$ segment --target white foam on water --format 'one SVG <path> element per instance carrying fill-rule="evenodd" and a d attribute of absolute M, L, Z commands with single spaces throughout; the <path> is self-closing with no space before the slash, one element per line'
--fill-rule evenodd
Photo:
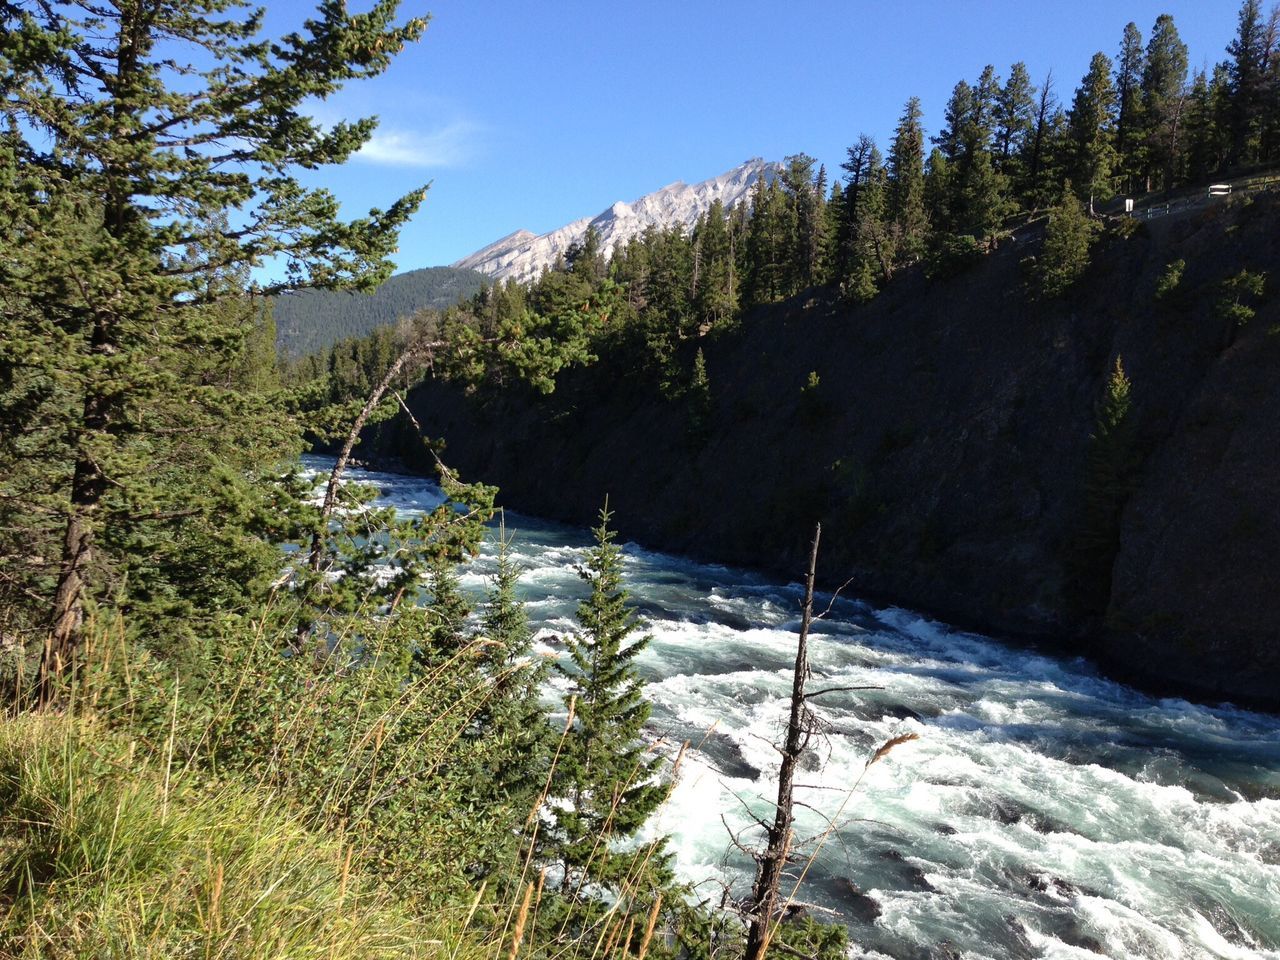
<path fill-rule="evenodd" d="M 813 701 L 830 730 L 819 753 L 825 765 L 799 772 L 798 836 L 820 835 L 839 810 L 839 825 L 813 866 L 805 898 L 845 910 L 833 880 L 848 877 L 878 902 L 882 912 L 873 924 L 852 922 L 852 957 L 890 958 L 948 943 L 967 960 L 1033 955 L 1064 960 L 1098 956 L 1153 960 L 1280 959 L 1280 717 L 1150 697 L 1102 677 L 1086 662 L 1006 646 L 899 608 L 876 610 L 842 598 L 811 635 L 812 688 L 877 685 L 883 690 L 833 693 Z M 678 872 L 691 881 L 749 886 L 750 863 L 730 842 L 731 831 L 747 842 L 760 834 L 752 817 L 768 815 L 791 682 L 801 587 L 727 567 L 704 565 L 626 544 L 624 562 L 633 601 L 652 616 L 644 626 L 652 642 L 637 660 L 654 707 L 653 735 L 693 742 L 666 806 L 647 828 L 649 837 L 667 834 Z M 586 588 L 576 573 L 588 532 L 506 514 L 539 654 L 557 656 Z M 440 495 L 428 481 L 361 473 L 403 511 L 432 509 Z M 496 549 L 489 543 L 462 583 L 471 594 L 487 589 Z M 866 770 L 866 760 L 879 744 L 908 731 L 919 736 Z M 563 694 L 568 683 L 556 677 L 547 693 Z"/>

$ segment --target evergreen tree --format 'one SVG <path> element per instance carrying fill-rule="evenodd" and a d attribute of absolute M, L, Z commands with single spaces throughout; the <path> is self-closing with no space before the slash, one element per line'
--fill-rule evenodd
<path fill-rule="evenodd" d="M 1020 176 L 1021 171 L 1017 169 L 1020 159 L 1024 153 L 1026 142 L 1035 129 L 1037 114 L 1036 91 L 1025 64 L 1018 61 L 1011 68 L 1009 78 L 999 92 L 995 110 L 995 141 L 996 167 L 999 172 L 1015 180 Z"/>
<path fill-rule="evenodd" d="M 980 75 L 977 83 L 973 88 L 972 112 L 968 126 L 966 153 L 973 154 L 991 151 L 995 133 L 1002 85 L 993 65 L 986 65 Z"/>
<path fill-rule="evenodd" d="M 846 159 L 840 166 L 845 171 L 844 186 L 840 195 L 841 205 L 838 212 L 837 225 L 832 244 L 833 254 L 832 278 L 839 283 L 849 276 L 852 269 L 856 229 L 858 194 L 867 178 L 871 157 L 876 148 L 873 138 L 866 134 L 861 134 L 855 144 L 846 149 Z"/>
<path fill-rule="evenodd" d="M 990 246 L 1005 218 L 1012 212 L 1013 208 L 1007 197 L 1007 180 L 994 169 L 992 154 L 986 150 L 975 153 L 964 172 L 960 205 L 963 212 L 959 227 L 960 232 L 971 235 Z"/>
<path fill-rule="evenodd" d="M 787 267 L 784 272 L 784 295 L 791 295 L 816 284 L 822 275 L 822 254 L 826 244 L 824 235 L 825 223 L 822 207 L 825 198 L 815 181 L 815 159 L 803 153 L 786 158 L 780 180 L 787 204 L 786 224 L 791 234 L 788 244 Z"/>
<path fill-rule="evenodd" d="M 689 389 L 689 410 L 688 433 L 695 439 L 704 439 L 711 421 L 711 393 L 703 349 L 699 347 L 695 354 Z"/>
<path fill-rule="evenodd" d="M 832 183 L 830 195 L 825 206 L 826 234 L 828 240 L 823 283 L 838 283 L 843 273 L 848 247 L 847 232 L 848 210 L 841 181 L 837 180 Z"/>
<path fill-rule="evenodd" d="M 1094 429 L 1089 439 L 1083 488 L 1083 509 L 1080 527 L 1074 540 L 1068 567 L 1070 579 L 1069 594 L 1080 612 L 1095 615 L 1104 614 L 1109 602 L 1113 565 L 1119 546 L 1121 514 L 1131 490 L 1134 455 L 1133 425 L 1131 419 L 1131 384 L 1125 372 L 1121 358 L 1117 356 L 1096 408 Z"/>
<path fill-rule="evenodd" d="M 243 348 L 209 306 L 208 275 L 276 262 L 288 285 L 371 285 L 389 274 L 397 230 L 422 202 L 421 189 L 364 219 L 344 224 L 328 191 L 304 187 L 289 171 L 342 162 L 369 139 L 375 121 L 344 122 L 326 130 L 307 116 L 304 105 L 332 94 L 348 80 L 377 75 L 426 25 L 420 18 L 395 26 L 396 3 L 384 1 L 355 16 L 335 2 L 277 44 L 260 41 L 261 17 L 219 0 L 193 4 L 161 2 L 92 7 L 82 20 L 52 4 L 9 9 L 0 54 L 7 72 L 3 110 L 9 125 L 3 182 L 42 197 L 16 226 L 33 237 L 43 231 L 49 210 L 78 203 L 86 228 L 58 281 L 35 294 L 52 322 L 29 326 L 23 333 L 64 397 L 59 428 L 73 439 L 59 466 L 64 530 L 58 572 L 51 586 L 51 631 L 42 659 L 42 685 L 75 662 L 86 602 L 122 591 L 157 603 L 183 593 L 182 583 L 139 583 L 144 572 L 164 577 L 164 565 L 136 566 L 132 577 L 121 577 L 122 551 L 141 539 L 159 544 L 161 528 L 185 512 L 184 536 L 253 512 L 254 485 L 245 483 L 246 471 L 223 467 L 203 439 L 228 437 L 227 423 L 252 421 L 221 386 L 185 378 L 185 359 Z M 237 210 L 237 228 L 227 231 L 213 215 Z"/>
<path fill-rule="evenodd" d="M 1229 99 L 1225 66 L 1219 65 L 1215 70 L 1212 84 L 1206 77 L 1204 71 L 1197 71 L 1188 98 L 1186 129 L 1186 176 L 1190 183 L 1201 183 L 1213 177 L 1225 165 L 1230 146 L 1230 131 L 1222 124 L 1226 116 L 1225 105 Z"/>
<path fill-rule="evenodd" d="M 545 782 L 557 740 L 541 701 L 541 691 L 550 673 L 550 660 L 536 654 L 527 614 L 517 595 L 520 571 L 511 554 L 509 539 L 500 531 L 496 569 L 480 622 L 483 662 L 490 689 L 473 721 L 474 734 L 481 742 L 475 752 L 479 767 L 472 779 L 479 794 L 503 808 L 508 822 L 520 822 L 529 814 Z M 493 864 L 516 863 L 508 848 L 486 858 Z M 509 849 L 520 839 L 514 832 L 507 831 Z"/>
<path fill-rule="evenodd" d="M 739 300 L 736 255 L 735 223 L 729 219 L 721 200 L 717 198 L 712 203 L 695 234 L 700 260 L 694 296 L 694 309 L 703 327 L 710 329 L 728 324 L 737 312 Z"/>
<path fill-rule="evenodd" d="M 955 86 L 944 110 L 944 127 L 932 141 L 940 149 L 943 156 L 950 164 L 954 164 L 965 155 L 977 139 L 972 129 L 972 125 L 975 112 L 975 98 L 973 89 L 966 80 L 961 80 Z"/>
<path fill-rule="evenodd" d="M 950 232 L 954 227 L 956 218 L 953 212 L 953 186 L 954 174 L 952 166 L 941 147 L 934 147 L 926 161 L 924 187 L 924 198 L 927 215 L 934 232 Z"/>
<path fill-rule="evenodd" d="M 599 234 L 593 223 L 588 225 L 582 240 L 571 244 L 565 254 L 566 265 L 568 269 L 588 282 L 594 284 L 603 279 L 606 273 L 606 265 Z"/>
<path fill-rule="evenodd" d="M 1035 265 L 1035 270 L 1041 294 L 1048 297 L 1061 296 L 1082 276 L 1089 263 L 1089 250 L 1097 225 L 1089 219 L 1082 204 L 1066 182 L 1060 203 L 1050 211 L 1043 247 Z"/>
<path fill-rule="evenodd" d="M 1142 138 L 1138 135 L 1142 103 L 1141 85 L 1145 67 L 1145 56 L 1141 31 L 1134 22 L 1129 22 L 1125 27 L 1115 69 L 1116 102 L 1117 106 L 1116 133 L 1117 172 L 1121 177 L 1121 189 L 1127 193 L 1132 191 L 1138 167 L 1137 151 Z"/>
<path fill-rule="evenodd" d="M 1095 198 L 1105 199 L 1110 196 L 1110 179 L 1115 160 L 1112 117 L 1115 95 L 1111 77 L 1111 63 L 1104 53 L 1098 52 L 1092 59 L 1089 70 L 1075 94 L 1067 121 L 1068 174 L 1081 197 L 1087 200 L 1092 213 Z"/>
<path fill-rule="evenodd" d="M 746 289 L 748 301 L 755 304 L 772 303 L 785 296 L 790 269 L 787 259 L 794 234 L 791 224 L 792 210 L 777 180 L 767 183 L 761 178 L 753 191 L 751 213 L 745 240 Z"/>
<path fill-rule="evenodd" d="M 1262 162 L 1273 163 L 1280 159 L 1280 2 L 1271 8 L 1264 36 L 1264 48 L 1267 64 L 1263 84 L 1263 102 L 1261 113 L 1259 144 L 1259 157 Z"/>
<path fill-rule="evenodd" d="M 895 133 L 888 160 L 888 214 L 895 226 L 897 254 L 908 262 L 918 259 L 923 251 L 928 228 L 924 192 L 924 136 L 919 98 L 913 97 L 907 102 Z"/>
<path fill-rule="evenodd" d="M 1142 114 L 1140 127 L 1142 131 L 1142 168 L 1144 189 L 1171 189 L 1177 176 L 1177 166 L 1182 145 L 1188 52 L 1178 33 L 1172 17 L 1164 13 L 1156 19 L 1147 48 L 1141 84 Z"/>
<path fill-rule="evenodd" d="M 1061 144 L 1065 128 L 1065 120 L 1054 92 L 1053 76 L 1050 71 L 1040 88 L 1033 130 L 1025 142 L 1020 159 L 1017 192 L 1023 204 L 1037 210 L 1054 201 L 1056 188 L 1061 182 Z"/>
<path fill-rule="evenodd" d="M 451 558 L 439 557 L 430 559 L 427 565 L 427 585 L 430 595 L 427 605 L 428 632 L 423 642 L 430 651 L 448 654 L 462 648 L 466 641 L 467 620 L 471 613 L 471 606 L 462 593 L 460 579 Z"/>
<path fill-rule="evenodd" d="M 1261 130 L 1266 109 L 1266 83 L 1269 64 L 1265 33 L 1259 0 L 1244 0 L 1239 11 L 1237 33 L 1228 47 L 1228 70 L 1231 94 L 1229 124 L 1231 135 L 1231 148 L 1227 162 L 1234 167 L 1254 163 L 1259 159 Z"/>
<path fill-rule="evenodd" d="M 663 801 L 667 790 L 658 780 L 659 762 L 640 738 L 650 712 L 634 660 L 648 645 L 649 637 L 634 638 L 636 618 L 629 608 L 622 578 L 622 553 L 609 526 L 611 516 L 606 506 L 594 531 L 595 541 L 580 572 L 591 591 L 577 610 L 578 630 L 566 638 L 569 664 L 558 668 L 570 683 L 565 705 L 572 703 L 574 723 L 561 748 L 552 784 L 552 794 L 563 802 L 556 808 L 549 855 L 563 865 L 563 888 L 569 896 L 581 896 L 584 885 L 602 885 L 617 891 L 625 878 L 632 885 L 644 887 L 642 863 L 649 862 L 649 874 L 658 874 L 664 867 L 660 840 L 623 853 L 615 844 L 633 837 Z"/>
<path fill-rule="evenodd" d="M 844 282 L 844 294 L 857 301 L 865 301 L 874 296 L 882 284 L 891 280 L 896 258 L 893 236 L 888 218 L 888 176 L 878 149 L 872 144 L 854 206 L 852 229 L 852 243 L 849 273 Z"/>

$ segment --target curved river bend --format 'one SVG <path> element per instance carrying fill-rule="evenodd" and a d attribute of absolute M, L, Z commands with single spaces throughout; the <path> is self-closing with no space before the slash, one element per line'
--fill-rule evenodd
<path fill-rule="evenodd" d="M 837 826 L 809 874 L 801 898 L 836 911 L 849 923 L 857 957 L 1019 960 L 1023 958 L 1280 958 L 1280 717 L 1150 697 L 1099 676 L 1088 663 L 1014 648 L 894 608 L 878 609 L 842 598 L 816 627 L 810 653 L 816 686 L 880 686 L 884 690 L 824 695 L 818 711 L 831 730 L 804 774 L 797 836 L 820 835 L 834 816 Z M 752 864 L 732 847 L 722 818 L 737 832 L 768 811 L 778 757 L 772 747 L 785 723 L 801 589 L 751 573 L 626 546 L 627 586 L 653 640 L 638 662 L 648 681 L 654 735 L 701 745 L 686 756 L 673 797 L 653 829 L 669 835 L 679 871 L 718 901 L 721 880 L 745 892 Z M 506 524 L 523 575 L 522 593 L 542 647 L 555 651 L 585 590 L 573 567 L 591 537 L 583 530 L 507 513 Z M 350 477 L 377 485 L 385 502 L 408 514 L 440 503 L 439 490 L 426 479 L 353 470 Z M 855 791 L 849 792 L 876 746 L 903 732 L 920 736 L 870 768 Z M 492 542 L 464 576 L 464 585 L 479 595 L 495 567 Z"/>

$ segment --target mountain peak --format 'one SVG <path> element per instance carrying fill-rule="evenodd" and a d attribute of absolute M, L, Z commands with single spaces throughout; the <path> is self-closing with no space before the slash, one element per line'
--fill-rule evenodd
<path fill-rule="evenodd" d="M 757 157 L 750 159 L 718 176 L 691 185 L 679 180 L 631 202 L 617 201 L 596 216 L 582 218 L 545 234 L 536 235 L 526 230 L 516 231 L 457 261 L 455 267 L 478 270 L 496 280 L 512 279 L 529 280 L 551 265 L 575 243 L 581 241 L 589 226 L 594 227 L 600 238 L 602 251 L 606 257 L 650 226 L 691 228 L 714 201 L 720 200 L 726 209 L 740 202 L 749 202 L 750 191 L 758 179 L 772 180 L 781 169 L 780 165 Z"/>

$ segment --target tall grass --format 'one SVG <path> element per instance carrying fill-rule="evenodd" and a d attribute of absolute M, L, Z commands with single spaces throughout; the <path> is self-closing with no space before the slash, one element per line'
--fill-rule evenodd
<path fill-rule="evenodd" d="M 135 744 L 83 718 L 26 715 L 0 724 L 0 956 L 36 960 L 183 957 L 226 960 L 433 957 L 442 949 L 430 928 L 353 870 L 350 847 L 296 825 L 269 796 L 235 785 L 196 788 L 185 775 L 139 753 Z"/>

